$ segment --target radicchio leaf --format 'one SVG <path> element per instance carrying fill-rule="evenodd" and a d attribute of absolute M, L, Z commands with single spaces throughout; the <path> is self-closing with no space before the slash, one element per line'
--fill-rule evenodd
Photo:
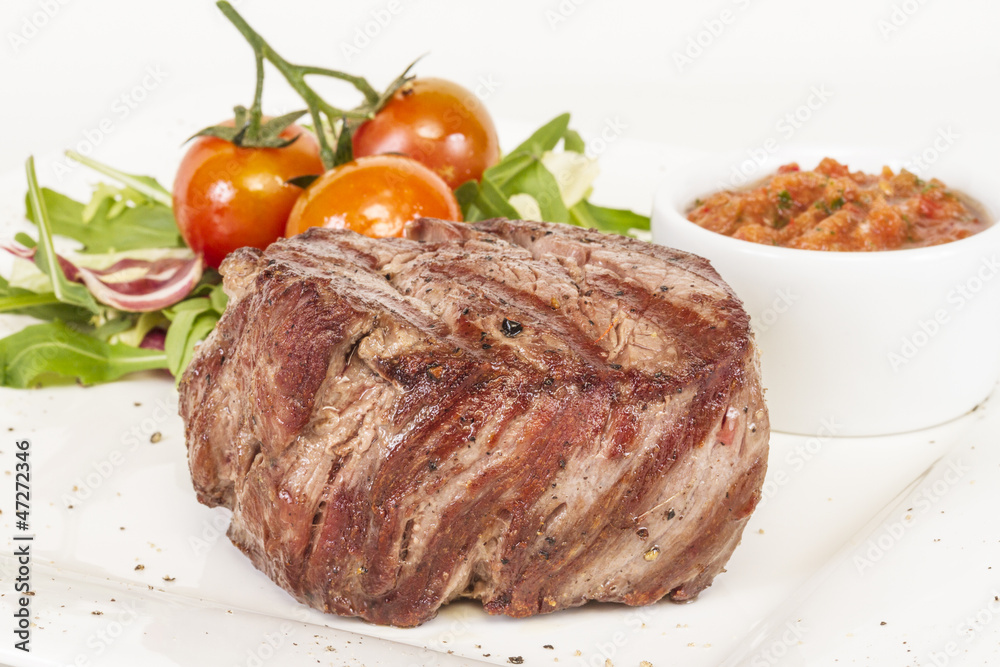
<path fill-rule="evenodd" d="M 164 258 L 153 261 L 127 258 L 120 260 L 108 268 L 100 270 L 77 266 L 62 256 L 57 255 L 58 262 L 68 280 L 84 284 L 99 302 L 126 312 L 145 312 L 163 309 L 185 299 L 201 278 L 203 266 L 201 258 Z M 34 248 L 28 248 L 17 243 L 7 243 L 0 246 L 4 250 L 22 259 L 33 260 L 36 252 Z"/>
<path fill-rule="evenodd" d="M 161 328 L 154 328 L 146 334 L 139 346 L 140 348 L 145 349 L 159 350 L 161 351 L 165 349 L 165 345 L 166 331 Z"/>

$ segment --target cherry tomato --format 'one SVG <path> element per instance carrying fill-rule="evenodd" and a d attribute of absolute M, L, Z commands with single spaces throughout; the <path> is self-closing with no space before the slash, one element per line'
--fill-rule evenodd
<path fill-rule="evenodd" d="M 392 155 L 381 155 L 361 158 L 328 171 L 307 188 L 292 210 L 286 230 L 286 237 L 298 234 L 313 226 L 346 229 L 377 238 L 402 236 L 406 223 L 422 216 L 461 221 L 461 211 L 453 193 L 446 183 L 427 167 L 409 158 Z"/>
<path fill-rule="evenodd" d="M 353 135 L 353 150 L 356 157 L 390 153 L 407 155 L 434 170 L 453 190 L 468 180 L 480 180 L 484 171 L 499 161 L 500 153 L 496 129 L 486 108 L 474 93 L 454 83 L 442 79 L 428 78 L 412 80 L 399 89 L 375 117 L 361 125 Z"/>
<path fill-rule="evenodd" d="M 195 140 L 181 161 L 174 184 L 173 195 L 174 212 L 181 235 L 194 252 L 202 254 L 207 265 L 217 268 L 227 254 L 240 247 L 249 246 L 263 249 L 282 235 L 292 208 L 303 190 L 286 182 L 295 177 L 324 173 L 316 139 L 301 127 L 291 124 L 280 136 L 288 138 L 299 136 L 292 144 L 282 148 L 241 148 L 227 141 L 213 137 L 200 137 Z"/>

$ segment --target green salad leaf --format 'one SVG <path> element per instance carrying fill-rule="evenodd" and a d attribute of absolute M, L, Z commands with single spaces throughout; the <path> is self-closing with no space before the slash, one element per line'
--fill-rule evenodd
<path fill-rule="evenodd" d="M 172 207 L 172 200 L 170 192 L 151 177 L 127 173 L 114 168 L 82 155 L 74 151 L 68 150 L 65 154 L 72 159 L 116 180 L 144 199 L 150 202 L 157 203 L 168 208 Z"/>
<path fill-rule="evenodd" d="M 185 248 L 171 209 L 161 204 L 148 202 L 129 205 L 121 205 L 128 190 L 105 187 L 98 189 L 90 203 L 84 204 L 67 196 L 46 188 L 41 189 L 41 197 L 49 213 L 53 234 L 73 239 L 84 245 L 80 252 L 91 254 L 98 254 L 149 248 Z M 27 217 L 31 222 L 38 224 L 29 203 Z"/>
<path fill-rule="evenodd" d="M 482 182 L 469 181 L 461 186 L 456 192 L 456 197 L 463 209 L 463 216 L 466 221 L 470 222 L 497 217 L 503 217 L 515 219 L 519 217 L 517 210 L 509 203 L 508 198 L 495 184 L 484 176 Z M 462 204 L 463 200 L 467 203 Z"/>
<path fill-rule="evenodd" d="M 169 325 L 169 320 L 163 315 L 162 311 L 154 311 L 139 313 L 123 313 L 119 316 L 123 324 L 114 327 L 114 331 L 110 332 L 107 338 L 108 342 L 125 344 L 136 347 L 140 347 L 148 333 L 157 328 L 161 328 L 165 331 Z"/>
<path fill-rule="evenodd" d="M 516 194 L 528 194 L 538 203 L 542 219 L 549 222 L 558 222 L 567 223 L 571 222 L 570 215 L 563 201 L 557 181 L 553 175 L 538 158 L 532 158 L 532 162 L 506 182 L 501 191 L 509 198 Z"/>
<path fill-rule="evenodd" d="M 563 136 L 565 150 L 582 154 L 584 153 L 586 148 L 585 143 L 579 133 L 571 129 L 567 129 Z"/>
<path fill-rule="evenodd" d="M 595 228 L 603 232 L 624 235 L 629 235 L 631 229 L 648 230 L 650 225 L 649 218 L 625 209 L 616 209 L 596 206 L 585 200 L 583 200 L 571 208 L 570 213 L 575 225 L 590 228 Z"/>
<path fill-rule="evenodd" d="M 26 163 L 28 218 L 38 226 L 38 240 L 19 233 L 14 240 L 35 249 L 34 268 L 15 283 L 0 276 L 0 314 L 28 315 L 49 322 L 28 327 L 0 341 L 0 386 L 28 387 L 73 381 L 90 384 L 112 381 L 128 373 L 156 368 L 173 370 L 178 377 L 192 357 L 195 345 L 212 331 L 227 303 L 217 272 L 207 271 L 187 299 L 166 310 L 139 313 L 122 311 L 97 303 L 86 286 L 69 280 L 55 252 L 53 237 L 59 235 L 81 242 L 91 261 L 101 263 L 100 254 L 132 250 L 136 254 L 161 253 L 184 247 L 171 210 L 169 194 L 151 178 L 126 174 L 71 153 L 73 157 L 122 182 L 123 187 L 98 184 L 88 205 L 38 186 L 32 158 Z M 165 327 L 171 334 L 170 352 L 140 348 L 149 331 Z M 172 327 L 170 319 L 176 315 L 181 325 Z"/>
<path fill-rule="evenodd" d="M 96 314 L 100 312 L 100 308 L 90 292 L 83 285 L 69 281 L 66 277 L 59 263 L 54 247 L 48 213 L 38 185 L 33 158 L 29 158 L 26 164 L 26 169 L 29 189 L 28 194 L 29 207 L 39 228 L 39 238 L 34 261 L 36 265 L 50 280 L 53 294 L 59 302 L 82 307 Z"/>
<path fill-rule="evenodd" d="M 508 154 L 507 158 L 514 157 L 525 154 L 540 158 L 544 152 L 553 150 L 564 137 L 567 132 L 571 117 L 569 113 L 564 113 L 550 121 L 537 130 L 517 147 Z M 580 136 L 574 132 L 577 138 Z"/>
<path fill-rule="evenodd" d="M 168 330 L 165 348 L 169 364 L 168 368 L 178 381 L 193 357 L 196 345 L 204 340 L 214 329 L 220 318 L 219 314 L 213 311 L 208 311 L 199 313 L 195 311 L 184 311 L 174 320 Z"/>
<path fill-rule="evenodd" d="M 221 284 L 214 285 L 209 294 L 210 304 L 215 311 L 221 315 L 224 311 L 228 303 L 228 297 L 223 289 Z"/>
<path fill-rule="evenodd" d="M 584 155 L 585 143 L 580 135 L 569 127 L 570 114 L 566 113 L 556 117 L 537 130 L 496 164 L 485 171 L 480 182 L 469 181 L 454 191 L 465 220 L 471 222 L 497 217 L 538 219 L 553 222 L 562 222 L 622 235 L 632 235 L 635 230 L 646 231 L 650 226 L 649 217 L 626 210 L 601 207 L 589 203 L 590 184 L 597 172 L 596 162 Z M 561 141 L 563 152 L 555 152 Z"/>
<path fill-rule="evenodd" d="M 196 345 L 205 339 L 214 329 L 226 306 L 227 298 L 221 284 L 212 287 L 208 295 L 187 299 L 164 311 L 164 315 L 171 321 L 167 331 L 165 343 L 165 351 L 167 358 L 168 368 L 178 381 L 193 357 Z"/>
<path fill-rule="evenodd" d="M 65 321 L 86 323 L 94 316 L 88 309 L 60 302 L 54 292 L 46 292 L 38 293 L 22 288 L 10 286 L 7 280 L 0 276 L 0 313 L 9 314 L 25 315 L 45 320 L 58 319 Z"/>
<path fill-rule="evenodd" d="M 21 388 L 71 381 L 76 381 L 86 385 L 112 381 L 134 371 L 167 368 L 166 354 L 162 351 L 141 349 L 121 344 L 112 345 L 71 328 L 62 321 L 54 321 L 30 326 L 0 341 L 0 385 Z"/>
<path fill-rule="evenodd" d="M 51 233 L 73 239 L 81 243 L 83 253 L 106 253 L 151 248 L 185 248 L 174 218 L 171 198 L 167 190 L 151 177 L 128 174 L 68 150 L 70 157 L 121 183 L 120 187 L 102 183 L 97 186 L 90 201 L 86 204 L 49 189 L 41 189 L 40 198 L 48 212 Z M 28 193 L 27 218 L 37 225 L 38 221 Z"/>

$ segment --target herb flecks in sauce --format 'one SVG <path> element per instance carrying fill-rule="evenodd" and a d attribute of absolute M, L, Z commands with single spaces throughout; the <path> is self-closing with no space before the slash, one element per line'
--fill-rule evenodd
<path fill-rule="evenodd" d="M 776 173 L 749 189 L 719 192 L 698 200 L 688 214 L 690 220 L 710 230 L 740 239 L 769 245 L 805 249 L 841 251 L 869 251 L 924 247 L 962 239 L 988 227 L 988 218 L 975 202 L 950 190 L 938 180 L 925 181 L 903 169 L 898 175 L 886 166 L 878 175 L 854 172 L 831 158 L 826 158 L 812 171 L 803 171 L 794 163 L 780 167 Z"/>

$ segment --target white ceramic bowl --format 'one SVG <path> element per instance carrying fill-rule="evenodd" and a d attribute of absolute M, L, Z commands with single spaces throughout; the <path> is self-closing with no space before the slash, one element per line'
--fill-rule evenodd
<path fill-rule="evenodd" d="M 966 239 L 934 247 L 893 251 L 840 253 L 772 247 L 735 239 L 698 227 L 684 215 L 695 199 L 729 186 L 735 168 L 750 171 L 746 154 L 715 159 L 670 175 L 658 191 L 652 211 L 653 241 L 707 257 L 746 305 L 761 353 L 762 374 L 773 428 L 780 431 L 826 436 L 877 435 L 910 431 L 939 424 L 966 413 L 990 394 L 1000 374 L 1000 223 Z M 994 164 L 975 167 L 930 168 L 922 177 L 933 177 L 981 202 L 995 224 L 1000 207 L 1000 188 Z M 756 181 L 794 160 L 804 169 L 813 169 L 826 154 L 854 169 L 876 174 L 885 163 L 897 170 L 901 164 L 868 153 L 834 150 L 777 152 L 749 180 Z"/>

